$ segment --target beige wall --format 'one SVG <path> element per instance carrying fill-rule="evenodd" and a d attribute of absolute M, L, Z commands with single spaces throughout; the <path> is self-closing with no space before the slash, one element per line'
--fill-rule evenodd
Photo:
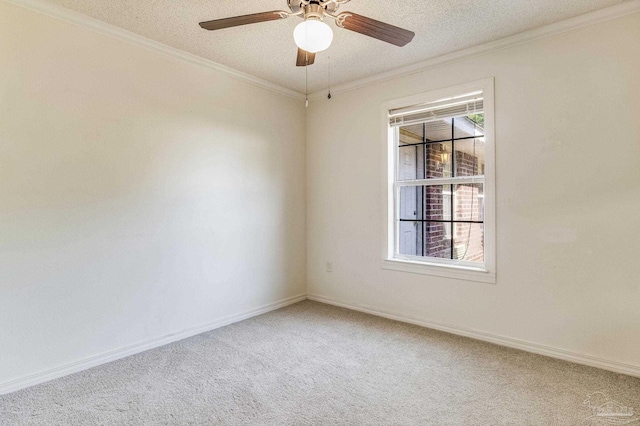
<path fill-rule="evenodd" d="M 640 366 L 640 220 L 640 83 L 637 76 L 640 65 L 640 13 L 349 92 L 335 93 L 332 101 L 318 100 L 305 110 L 301 102 L 204 68 L 0 2 L 0 385 L 25 377 L 241 313 L 306 292 L 338 302 L 514 339 Z M 493 285 L 381 270 L 379 106 L 385 101 L 487 77 L 496 77 L 498 283 Z M 325 272 L 325 261 L 333 261 L 333 273 Z"/>
<path fill-rule="evenodd" d="M 307 277 L 310 294 L 348 305 L 517 340 L 640 367 L 640 48 L 640 14 L 636 14 L 347 92 L 335 93 L 332 100 L 313 101 L 307 115 L 308 245 Z M 384 101 L 495 76 L 497 231 L 497 285 L 485 284 L 381 269 L 381 221 L 380 106 Z M 333 272 L 325 272 L 325 261 L 333 261 Z"/>
<path fill-rule="evenodd" d="M 305 293 L 305 132 L 303 102 L 233 79 L 229 75 L 182 61 L 57 20 L 0 2 L 0 384 L 32 374 L 197 326 Z"/>

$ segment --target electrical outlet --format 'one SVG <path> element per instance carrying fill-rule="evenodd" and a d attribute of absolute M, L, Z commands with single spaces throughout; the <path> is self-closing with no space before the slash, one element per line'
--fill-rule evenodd
<path fill-rule="evenodd" d="M 327 261 L 326 264 L 326 271 L 329 272 L 333 272 L 333 263 L 331 261 Z"/>

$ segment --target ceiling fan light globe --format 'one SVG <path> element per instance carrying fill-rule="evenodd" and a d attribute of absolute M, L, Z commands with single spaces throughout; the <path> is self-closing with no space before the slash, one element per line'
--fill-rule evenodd
<path fill-rule="evenodd" d="M 333 37 L 333 33 L 329 25 L 321 21 L 313 19 L 309 19 L 298 24 L 294 30 L 294 39 L 297 46 L 301 49 L 311 53 L 316 53 L 327 49 L 331 45 Z"/>

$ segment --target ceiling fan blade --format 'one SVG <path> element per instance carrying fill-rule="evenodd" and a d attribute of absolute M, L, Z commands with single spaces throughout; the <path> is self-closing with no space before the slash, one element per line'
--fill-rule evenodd
<path fill-rule="evenodd" d="M 298 47 L 297 55 L 296 66 L 303 66 L 312 65 L 314 62 L 316 54 L 308 52 L 299 48 Z"/>
<path fill-rule="evenodd" d="M 403 46 L 410 42 L 416 34 L 411 31 L 375 20 L 370 18 L 350 12 L 343 12 L 336 16 L 336 24 L 340 27 L 365 35 L 399 46 Z"/>
<path fill-rule="evenodd" d="M 267 12 L 245 15 L 208 21 L 198 23 L 202 28 L 208 30 L 215 30 L 238 26 L 268 21 L 283 19 L 288 18 L 288 13 L 283 11 L 272 11 Z"/>

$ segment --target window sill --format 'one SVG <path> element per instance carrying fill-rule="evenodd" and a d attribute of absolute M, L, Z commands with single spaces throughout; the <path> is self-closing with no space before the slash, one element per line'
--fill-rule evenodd
<path fill-rule="evenodd" d="M 427 263 L 397 259 L 385 259 L 382 264 L 383 269 L 435 276 L 462 280 L 495 284 L 497 274 L 480 269 L 476 269 L 468 267 Z"/>

